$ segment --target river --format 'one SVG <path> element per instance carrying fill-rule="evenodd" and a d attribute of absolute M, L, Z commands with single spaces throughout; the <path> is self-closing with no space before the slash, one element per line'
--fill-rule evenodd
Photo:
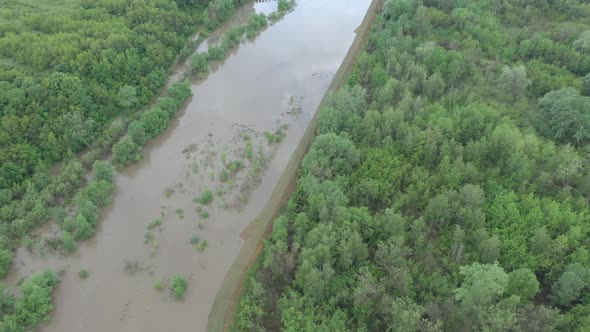
<path fill-rule="evenodd" d="M 116 179 L 117 191 L 111 205 L 101 213 L 101 223 L 94 238 L 81 244 L 74 254 L 66 255 L 30 253 L 24 249 L 18 249 L 12 270 L 6 282 L 10 284 L 48 268 L 65 271 L 54 297 L 54 309 L 51 322 L 42 327 L 42 331 L 204 331 L 214 298 L 244 242 L 240 234 L 264 207 L 355 37 L 354 31 L 363 19 L 371 0 L 298 0 L 294 10 L 251 41 L 244 42 L 204 80 L 192 82 L 193 96 L 165 132 L 146 145 L 142 160 L 120 172 Z M 188 286 L 184 300 L 175 300 L 167 289 L 157 290 L 153 285 L 160 279 L 165 286 L 176 273 L 188 278 Z M 245 12 L 267 12 L 276 2 L 245 4 Z M 273 132 L 282 126 L 286 135 L 280 143 L 269 143 L 263 132 Z M 212 203 L 203 204 L 193 202 L 207 187 L 216 193 Z M 161 218 L 161 225 L 148 230 L 148 223 Z M 81 279 L 78 275 L 79 270 L 88 270 L 89 278 Z M 242 165 L 231 171 L 232 160 L 240 160 Z M 229 175 L 220 176 L 223 168 L 230 169 Z M 254 155 L 249 158 L 248 145 Z"/>

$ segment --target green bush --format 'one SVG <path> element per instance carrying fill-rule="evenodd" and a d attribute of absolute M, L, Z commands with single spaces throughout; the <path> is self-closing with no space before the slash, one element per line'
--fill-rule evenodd
<path fill-rule="evenodd" d="M 13 254 L 10 250 L 6 249 L 0 249 L 0 278 L 2 278 L 6 276 L 10 268 L 11 264 L 12 264 Z"/>
<path fill-rule="evenodd" d="M 175 275 L 172 279 L 170 285 L 171 294 L 177 299 L 183 299 L 185 295 L 186 290 L 188 286 L 188 282 L 187 281 L 183 276 L 179 275 Z"/>
<path fill-rule="evenodd" d="M 129 136 L 124 136 L 118 143 L 114 145 L 112 150 L 113 160 L 115 163 L 121 166 L 125 166 L 131 162 L 139 160 L 142 156 L 142 147 L 134 142 Z"/>
<path fill-rule="evenodd" d="M 202 53 L 198 53 L 193 56 L 190 61 L 190 68 L 192 74 L 197 76 L 202 77 L 206 76 L 209 72 L 209 67 L 207 59 L 207 55 Z"/>
<path fill-rule="evenodd" d="M 98 160 L 93 163 L 93 180 L 98 181 L 104 180 L 108 183 L 112 183 L 115 175 L 115 170 L 113 166 L 109 163 L 105 161 Z"/>
<path fill-rule="evenodd" d="M 63 231 L 62 234 L 61 239 L 62 245 L 65 251 L 69 252 L 73 252 L 77 247 L 75 240 L 71 233 L 67 231 Z"/>
<path fill-rule="evenodd" d="M 222 48 L 217 46 L 211 45 L 209 45 L 208 50 L 208 58 L 211 60 L 221 60 L 225 58 L 225 50 Z"/>
<path fill-rule="evenodd" d="M 161 133 L 168 127 L 169 119 L 168 114 L 164 111 L 157 107 L 155 107 L 144 113 L 143 112 L 140 118 L 140 121 L 145 129 L 146 135 L 148 140 L 155 137 Z"/>
<path fill-rule="evenodd" d="M 148 138 L 145 127 L 142 121 L 135 120 L 130 123 L 130 124 L 128 128 L 128 133 L 131 138 L 135 144 L 141 146 L 147 142 Z"/>
<path fill-rule="evenodd" d="M 81 280 L 82 279 L 86 279 L 89 277 L 89 273 L 88 270 L 84 269 L 83 269 L 78 272 L 78 275 Z"/>
<path fill-rule="evenodd" d="M 207 188 L 203 191 L 199 200 L 200 203 L 205 205 L 208 204 L 213 201 L 214 197 L 214 195 L 212 191 Z"/>

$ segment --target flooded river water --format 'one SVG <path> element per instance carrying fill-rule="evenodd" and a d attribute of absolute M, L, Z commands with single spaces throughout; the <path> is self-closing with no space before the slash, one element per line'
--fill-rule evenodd
<path fill-rule="evenodd" d="M 24 248 L 17 252 L 13 270 L 5 282 L 9 284 L 47 268 L 66 271 L 54 295 L 54 309 L 51 322 L 43 327 L 42 331 L 204 331 L 212 303 L 228 270 L 243 244 L 240 234 L 264 207 L 354 38 L 354 31 L 360 23 L 371 0 L 298 0 L 295 9 L 251 41 L 243 42 L 206 80 L 192 83 L 193 96 L 166 132 L 145 146 L 143 160 L 119 173 L 116 180 L 117 192 L 110 207 L 102 211 L 101 222 L 94 239 L 81 243 L 75 254 L 67 255 L 29 253 Z M 177 273 L 187 278 L 188 286 L 184 300 L 174 300 L 167 288 L 158 291 L 154 286 L 158 280 L 164 285 Z M 269 11 L 276 2 L 245 4 L 244 12 Z M 215 196 L 212 202 L 200 204 L 196 199 L 208 188 Z M 270 143 L 265 134 L 266 130 L 273 136 L 284 136 L 281 142 Z M 148 230 L 148 223 L 160 219 L 162 224 Z M 81 279 L 77 273 L 83 269 L 89 272 L 89 278 Z"/>

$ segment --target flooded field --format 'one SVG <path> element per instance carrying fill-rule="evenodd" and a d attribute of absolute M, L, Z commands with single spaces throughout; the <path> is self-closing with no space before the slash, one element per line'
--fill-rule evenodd
<path fill-rule="evenodd" d="M 54 298 L 55 307 L 51 322 L 41 329 L 48 331 L 204 331 L 211 306 L 224 278 L 243 244 L 240 234 L 264 207 L 355 36 L 354 31 L 360 23 L 369 5 L 370 0 L 298 0 L 295 10 L 251 41 L 243 43 L 203 81 L 192 83 L 193 96 L 165 133 L 145 146 L 143 160 L 119 173 L 116 181 L 118 190 L 111 206 L 103 211 L 100 225 L 94 238 L 81 244 L 74 254 L 65 256 L 19 250 L 7 284 L 14 284 L 20 279 L 47 268 L 65 272 Z M 189 280 L 186 295 L 181 301 L 173 299 L 167 287 L 157 291 L 155 284 L 168 285 L 170 279 L 179 273 Z M 277 3 L 272 1 L 246 5 L 234 19 L 246 21 L 248 13 L 273 11 Z M 89 276 L 81 280 L 78 273 L 87 269 Z M 219 36 L 211 35 L 211 44 Z"/>

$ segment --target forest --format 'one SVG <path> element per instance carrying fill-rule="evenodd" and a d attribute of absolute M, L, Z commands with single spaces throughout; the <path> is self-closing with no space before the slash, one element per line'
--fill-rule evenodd
<path fill-rule="evenodd" d="M 300 166 L 297 187 L 274 226 L 257 261 L 252 268 L 233 323 L 236 331 L 590 331 L 590 163 L 590 3 L 578 0 L 387 0 L 345 85 L 318 112 L 316 138 Z"/>

